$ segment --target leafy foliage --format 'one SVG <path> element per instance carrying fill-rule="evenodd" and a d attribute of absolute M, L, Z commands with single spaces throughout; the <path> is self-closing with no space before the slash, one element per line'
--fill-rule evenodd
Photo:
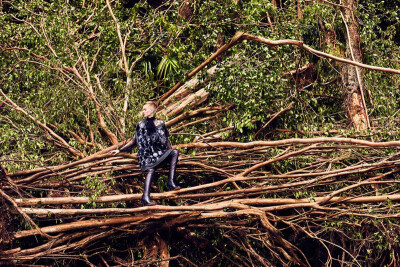
<path fill-rule="evenodd" d="M 233 1 L 165 1 L 157 6 L 149 5 L 150 1 L 110 1 L 121 35 L 129 71 L 125 67 L 118 31 L 105 0 L 91 1 L 75 1 L 16 0 L 0 2 L 0 50 L 0 90 L 35 119 L 45 124 L 71 146 L 88 155 L 111 145 L 98 114 L 103 116 L 105 126 L 121 140 L 131 136 L 138 121 L 141 105 L 149 99 L 157 99 L 211 55 L 237 32 L 241 31 L 274 40 L 289 39 L 301 40 L 311 47 L 344 58 L 346 31 L 340 13 L 341 9 L 324 1 L 278 1 L 277 7 L 269 1 L 255 0 Z M 229 50 L 213 62 L 218 69 L 211 79 L 204 69 L 198 77 L 211 96 L 206 104 L 233 104 L 232 108 L 223 116 L 186 129 L 187 135 L 171 136 L 178 142 L 191 142 L 194 136 L 232 125 L 236 131 L 222 136 L 226 139 L 245 141 L 304 136 L 311 136 L 315 131 L 330 136 L 330 130 L 347 137 L 355 133 L 348 129 L 342 96 L 340 64 L 307 53 L 291 46 L 270 47 L 257 43 L 246 41 Z M 10 172 L 56 164 L 71 160 L 71 156 L 64 147 L 24 114 L 14 109 L 0 95 L 0 161 Z M 400 30 L 398 1 L 359 0 L 355 16 L 360 28 L 363 62 L 372 65 L 400 69 Z M 367 105 L 374 129 L 380 131 L 379 140 L 398 140 L 400 96 L 399 77 L 382 72 L 364 71 Z M 389 244 L 381 230 L 374 233 L 354 233 L 354 239 L 372 235 L 377 246 L 364 251 L 365 255 L 387 251 Z M 83 184 L 92 201 L 109 189 L 98 177 L 88 177 Z M 281 115 L 255 137 L 256 132 L 279 111 L 287 107 L 292 102 L 293 108 Z M 296 167 L 296 162 L 289 162 L 274 166 L 274 170 L 283 172 Z M 179 14 L 183 4 L 188 4 L 193 12 L 189 19 Z M 219 232 L 213 243 L 220 245 L 226 241 Z M 294 197 L 313 197 L 312 193 L 298 191 Z M 339 218 L 337 224 L 325 226 L 344 230 Z M 129 109 L 124 113 L 124 98 L 129 97 Z M 206 237 L 214 236 L 213 232 L 204 230 L 200 234 Z M 301 5 L 302 18 L 297 14 L 297 2 Z M 125 133 L 120 119 L 127 118 Z M 370 229 L 376 229 L 384 221 L 379 221 Z M 399 240 L 396 234 L 390 233 L 392 240 Z M 300 71 L 303 66 L 310 67 Z"/>

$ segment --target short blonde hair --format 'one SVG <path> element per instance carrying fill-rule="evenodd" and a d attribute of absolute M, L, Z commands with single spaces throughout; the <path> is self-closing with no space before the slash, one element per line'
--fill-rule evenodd
<path fill-rule="evenodd" d="M 143 106 L 147 106 L 146 105 L 150 106 L 154 108 L 154 110 L 157 110 L 157 106 L 156 102 L 152 101 L 150 101 L 146 102 Z"/>

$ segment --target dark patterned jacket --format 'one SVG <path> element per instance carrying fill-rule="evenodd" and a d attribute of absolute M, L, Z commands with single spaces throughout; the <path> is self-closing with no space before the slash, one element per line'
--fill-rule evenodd
<path fill-rule="evenodd" d="M 122 152 L 131 150 L 133 146 L 138 145 L 138 160 L 141 170 L 145 171 L 151 168 L 155 168 L 169 155 L 172 150 L 168 148 L 168 141 L 169 133 L 165 126 L 165 123 L 161 120 L 155 120 L 154 124 L 156 128 L 156 131 L 152 133 L 147 130 L 145 120 L 141 120 L 136 127 L 135 136 L 127 143 L 119 149 Z"/>

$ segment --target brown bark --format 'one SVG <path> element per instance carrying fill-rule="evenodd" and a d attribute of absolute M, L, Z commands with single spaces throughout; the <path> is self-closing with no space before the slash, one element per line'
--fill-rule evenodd
<path fill-rule="evenodd" d="M 193 0 L 185 0 L 181 5 L 178 11 L 178 14 L 184 18 L 185 18 L 186 21 L 190 21 L 191 18 L 193 14 L 193 9 L 191 5 L 193 4 Z"/>
<path fill-rule="evenodd" d="M 141 223 L 147 220 L 175 216 L 181 213 L 172 213 L 170 212 L 168 213 L 153 215 L 146 215 L 130 216 L 113 218 L 105 219 L 90 219 L 92 220 L 79 221 L 68 223 L 51 226 L 48 226 L 40 228 L 40 231 L 44 233 L 55 233 L 73 231 L 73 230 L 89 228 L 122 224 L 126 223 L 137 224 Z M 35 228 L 31 230 L 25 230 L 15 233 L 14 237 L 16 239 L 25 237 L 35 235 L 39 233 Z"/>
<path fill-rule="evenodd" d="M 351 138 L 331 137 L 319 137 L 317 138 L 303 138 L 305 139 L 298 138 L 294 138 L 282 140 L 268 141 L 255 141 L 246 143 L 230 142 L 225 142 L 201 143 L 178 144 L 176 147 L 184 148 L 207 148 L 216 147 L 223 148 L 221 147 L 240 148 L 251 148 L 259 146 L 274 146 L 286 144 L 286 145 L 297 144 L 301 144 L 326 143 L 330 142 L 341 143 L 348 143 L 368 146 L 371 147 L 384 147 L 388 146 L 392 147 L 396 147 L 400 146 L 400 141 L 378 142 L 374 142 L 363 140 Z"/>
<path fill-rule="evenodd" d="M 196 75 L 195 77 L 188 81 L 176 91 L 161 103 L 157 115 L 162 115 L 170 117 L 178 116 L 166 122 L 167 128 L 181 121 L 201 113 L 201 109 L 197 111 L 193 112 L 188 111 L 184 112 L 182 111 L 188 108 L 194 109 L 193 108 L 199 105 L 208 99 L 209 93 L 202 87 Z M 211 78 L 214 74 L 217 69 L 215 65 L 207 70 L 207 73 Z M 219 107 L 208 107 L 208 109 L 219 109 Z M 187 115 L 192 114 L 189 116 Z"/>
<path fill-rule="evenodd" d="M 303 17 L 303 12 L 301 6 L 301 2 L 300 0 L 296 0 L 297 6 L 297 15 L 299 20 L 301 20 Z"/>
<path fill-rule="evenodd" d="M 190 111 L 186 111 L 181 114 L 178 116 L 170 120 L 165 123 L 166 127 L 170 128 L 168 127 L 175 125 L 180 122 L 187 119 L 197 116 L 201 114 L 205 114 L 210 115 L 208 114 L 213 114 L 217 113 L 221 111 L 227 110 L 232 106 L 221 106 L 219 107 L 209 107 L 201 108 L 196 110 Z"/>
<path fill-rule="evenodd" d="M 356 131 L 364 131 L 370 127 L 367 108 L 365 102 L 363 90 L 364 91 L 362 70 L 356 66 L 345 64 L 342 69 L 342 84 L 345 101 L 345 105 L 348 115 L 348 117 Z M 349 8 L 343 8 L 342 14 L 343 22 L 345 23 L 346 33 L 345 35 L 346 39 L 346 50 L 345 54 L 347 58 L 351 58 L 353 61 L 362 62 L 362 54 L 360 46 L 360 34 L 358 24 L 354 16 L 353 10 L 355 10 L 357 4 L 355 0 L 346 0 L 342 3 Z"/>
<path fill-rule="evenodd" d="M 272 254 L 283 265 L 305 263 L 306 259 L 301 250 L 305 247 L 295 248 L 298 238 L 290 236 L 303 232 L 312 239 L 321 241 L 320 231 L 331 231 L 324 228 L 325 222 L 339 222 L 354 227 L 355 231 L 361 231 L 366 223 L 358 223 L 350 215 L 367 222 L 373 219 L 398 218 L 397 205 L 388 204 L 400 201 L 396 177 L 400 169 L 400 159 L 397 152 L 382 158 L 382 154 L 388 146 L 400 146 L 400 142 L 374 142 L 345 138 L 310 138 L 246 143 L 224 142 L 204 143 L 204 147 L 196 148 L 195 154 L 181 153 L 178 172 L 189 185 L 176 191 L 162 192 L 154 190 L 150 195 L 159 205 L 144 207 L 139 206 L 141 181 L 134 178 L 143 176 L 132 165 L 138 163 L 130 158 L 106 155 L 82 159 L 76 163 L 58 167 L 43 168 L 8 176 L 16 181 L 35 175 L 35 179 L 11 186 L 7 184 L 2 188 L 20 212 L 42 222 L 41 234 L 52 234 L 56 238 L 52 240 L 40 239 L 36 245 L 24 245 L 32 235 L 37 235 L 39 229 L 25 230 L 10 233 L 11 240 L 4 247 L 5 253 L 0 253 L 0 260 L 12 260 L 18 265 L 62 254 L 66 257 L 79 254 L 83 260 L 95 263 L 96 257 L 90 256 L 93 248 L 100 248 L 111 239 L 117 240 L 128 236 L 134 240 L 148 240 L 144 243 L 136 242 L 128 244 L 122 257 L 100 250 L 104 262 L 120 265 L 173 264 L 180 260 L 190 262 L 168 249 L 179 244 L 187 245 L 185 241 L 198 246 L 207 246 L 198 227 L 225 230 L 222 237 L 233 244 L 235 249 L 242 251 L 241 257 L 244 265 L 267 264 Z M 74 188 L 86 177 L 102 171 L 108 171 L 115 170 L 111 176 L 102 176 L 102 181 L 111 185 L 112 179 L 118 180 L 122 177 L 130 177 L 129 185 L 134 185 L 136 194 L 122 194 L 118 192 L 106 192 L 94 202 L 105 204 L 82 209 L 80 205 L 94 200 L 89 197 L 76 197 L 82 188 Z M 25 186 L 47 189 L 52 189 L 50 175 L 55 174 L 68 182 L 72 197 L 34 198 L 23 190 Z M 141 252 L 149 257 L 130 257 L 129 249 Z M 369 189 L 371 185 L 377 185 L 379 195 L 375 196 Z M 14 191 L 14 187 L 21 188 L 22 198 Z M 278 170 L 274 167 L 287 163 L 287 168 Z M 365 152 L 365 147 L 374 147 L 369 154 Z M 202 265 L 212 266 L 212 259 Z M 333 240 L 327 240 L 336 246 L 341 246 Z M 360 152 L 363 158 L 355 162 Z M 16 244 L 21 244 L 20 249 L 14 250 Z M 85 188 L 85 194 L 89 196 L 90 192 Z M 178 230 L 185 226 L 186 231 Z M 178 231 L 180 238 L 175 239 Z M 305 195 L 301 192 L 312 192 Z M 312 228 L 308 223 L 313 221 Z M 199 234 L 197 238 L 192 232 Z"/>
<path fill-rule="evenodd" d="M 208 98 L 209 94 L 205 89 L 200 89 L 200 90 L 190 95 L 179 103 L 177 103 L 173 105 L 167 110 L 166 111 L 166 115 L 169 117 L 175 116 L 181 113 L 186 108 L 193 108 L 199 105 L 204 102 Z"/>
<path fill-rule="evenodd" d="M 139 246 L 144 247 L 145 247 L 145 249 L 143 257 L 141 261 L 141 262 L 145 262 L 152 266 L 150 263 L 159 263 L 155 266 L 169 267 L 169 260 L 170 256 L 167 244 L 163 238 L 161 237 L 156 233 L 157 234 L 154 234 L 148 235 L 139 242 Z"/>
<path fill-rule="evenodd" d="M 65 215 L 79 215 L 102 214 L 136 214 L 146 210 L 167 212 L 168 211 L 214 211 L 229 208 L 245 209 L 249 206 L 246 205 L 263 206 L 274 206 L 298 204 L 310 204 L 314 203 L 323 204 L 335 203 L 362 204 L 385 202 L 385 201 L 390 200 L 393 202 L 400 202 L 400 194 L 396 194 L 394 195 L 385 195 L 361 197 L 328 197 L 319 197 L 298 199 L 288 198 L 275 198 L 263 199 L 259 198 L 253 199 L 238 199 L 212 204 L 197 206 L 167 206 L 159 205 L 147 207 L 131 208 L 110 208 L 88 209 L 62 209 L 40 208 L 20 208 L 27 214 L 46 215 L 50 214 Z M 382 182 L 375 182 L 375 184 L 384 183 Z M 292 207 L 288 206 L 286 207 L 289 209 Z M 365 184 L 373 184 L 371 183 L 362 183 Z M 268 208 L 260 208 L 264 210 Z M 352 187 L 359 186 L 358 184 Z"/>

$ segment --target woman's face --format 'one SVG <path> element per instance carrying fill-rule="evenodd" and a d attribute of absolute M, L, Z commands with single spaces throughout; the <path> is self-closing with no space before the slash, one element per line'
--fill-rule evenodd
<path fill-rule="evenodd" d="M 151 105 L 144 105 L 143 108 L 143 115 L 148 118 L 153 117 L 155 112 L 155 108 Z"/>

